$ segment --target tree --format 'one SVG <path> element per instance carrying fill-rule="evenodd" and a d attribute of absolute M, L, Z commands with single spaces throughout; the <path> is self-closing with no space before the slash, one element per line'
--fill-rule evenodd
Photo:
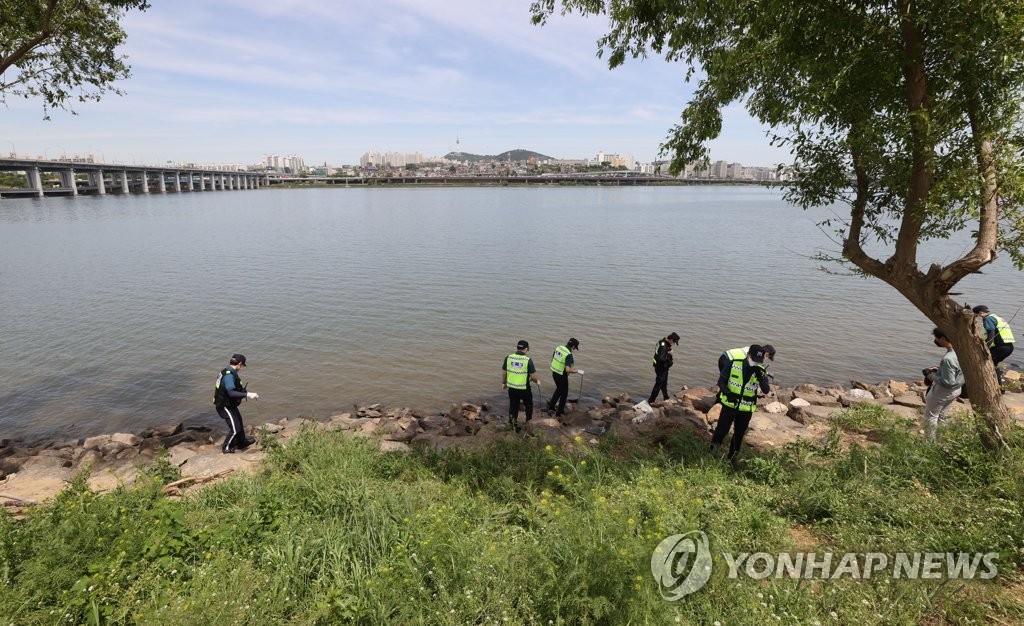
<path fill-rule="evenodd" d="M 536 0 L 531 8 L 534 22 L 542 25 L 560 5 L 561 13 L 608 14 L 611 30 L 598 41 L 598 56 L 607 53 L 611 69 L 651 51 L 686 65 L 686 80 L 697 78 L 695 93 L 661 147 L 671 158 L 670 170 L 677 174 L 687 163 L 707 160 L 706 142 L 720 135 L 723 106 L 742 101 L 750 114 L 768 127 L 772 144 L 788 146 L 794 156 L 795 182 L 786 191 L 787 200 L 805 208 L 841 202 L 849 207 L 848 217 L 830 223 L 842 248 L 830 259 L 888 283 L 950 337 L 964 369 L 973 407 L 987 423 L 981 437 L 988 447 L 1002 446 L 1010 422 L 981 332 L 971 312 L 953 298 L 950 290 L 963 278 L 994 261 L 999 252 L 1008 252 L 1018 270 L 1024 266 L 1024 214 L 1021 203 L 1024 150 L 1021 99 L 1024 87 L 1024 0 L 931 0 L 832 0 L 826 3 L 797 0 L 695 0 L 672 2 L 651 0 Z M 918 264 L 919 241 L 946 237 L 972 228 L 973 247 L 957 260 Z M 883 250 L 875 258 L 867 250 Z"/>
<path fill-rule="evenodd" d="M 112 84 L 129 76 L 130 68 L 117 50 L 127 37 L 119 22 L 123 14 L 132 9 L 145 10 L 150 6 L 148 0 L 20 0 L 0 3 L 0 103 L 10 95 L 27 98 L 39 97 L 43 99 L 44 117 L 48 119 L 51 108 L 71 110 L 70 102 L 97 101 L 106 92 L 123 93 Z"/>

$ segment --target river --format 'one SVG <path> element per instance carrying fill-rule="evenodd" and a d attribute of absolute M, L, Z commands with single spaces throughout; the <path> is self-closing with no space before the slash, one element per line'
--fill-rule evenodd
<path fill-rule="evenodd" d="M 247 424 L 301 415 L 324 417 L 367 402 L 442 410 L 457 400 L 502 402 L 500 364 L 519 339 L 528 339 L 547 394 L 553 389 L 547 369 L 552 349 L 572 336 L 581 340 L 576 364 L 585 370 L 584 400 L 622 391 L 645 398 L 654 380 L 650 360 L 656 341 L 674 330 L 682 336 L 669 386 L 713 384 L 716 358 L 725 349 L 762 341 L 779 349 L 772 370 L 779 384 L 872 382 L 917 376 L 942 355 L 931 343 L 929 321 L 879 280 L 826 274 L 810 256 L 838 248 L 816 224 L 839 209 L 800 210 L 784 203 L 779 192 L 755 187 L 682 187 L 424 188 L 268 190 L 0 201 L 0 437 L 74 436 L 129 430 L 187 420 L 222 426 L 212 409 L 212 389 L 217 373 L 234 351 L 249 357 L 244 377 L 262 399 L 242 405 Z M 983 273 L 962 281 L 959 298 L 1010 318 L 1023 303 L 1024 277 L 1003 257 Z M 955 259 L 970 242 L 962 238 L 925 247 L 923 261 Z M 1024 314 L 1011 324 L 1018 336 L 1024 335 Z M 572 378 L 570 396 L 576 396 L 581 379 Z"/>

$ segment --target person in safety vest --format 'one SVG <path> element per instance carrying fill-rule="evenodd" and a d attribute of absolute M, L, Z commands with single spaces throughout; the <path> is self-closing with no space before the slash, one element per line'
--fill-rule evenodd
<path fill-rule="evenodd" d="M 739 358 L 745 358 L 749 351 L 750 346 L 730 349 L 722 353 L 718 359 L 718 370 L 720 371 L 729 363 L 733 360 Z M 770 344 L 763 344 L 766 356 L 769 360 L 774 361 L 776 350 L 774 346 Z M 765 366 L 767 369 L 767 362 Z"/>
<path fill-rule="evenodd" d="M 568 373 L 575 373 L 583 374 L 583 370 L 575 369 L 574 364 L 574 359 L 572 351 L 579 349 L 579 341 L 575 338 L 570 338 L 566 343 L 555 348 L 552 357 L 551 365 L 552 375 L 556 388 L 547 404 L 547 410 L 555 413 L 556 417 L 564 415 L 565 407 L 568 396 Z"/>
<path fill-rule="evenodd" d="M 509 425 L 516 432 L 520 432 L 521 428 L 518 423 L 518 415 L 521 402 L 525 410 L 525 418 L 527 422 L 532 419 L 533 407 L 533 401 L 532 390 L 529 384 L 531 380 L 539 386 L 540 384 L 533 361 L 527 354 L 529 350 L 529 343 L 525 340 L 519 340 L 516 352 L 505 357 L 502 368 L 502 386 L 508 390 L 509 404 Z"/>
<path fill-rule="evenodd" d="M 668 382 L 668 372 L 673 363 L 672 345 L 678 345 L 680 337 L 674 332 L 666 337 L 658 341 L 652 363 L 655 370 L 656 380 L 648 399 L 648 403 L 654 403 L 660 390 L 664 399 L 668 400 L 669 396 L 667 388 Z"/>
<path fill-rule="evenodd" d="M 259 398 L 258 394 L 247 391 L 239 376 L 240 370 L 246 366 L 246 356 L 237 353 L 231 356 L 228 366 L 222 369 L 217 379 L 215 386 L 214 402 L 218 415 L 226 421 L 228 428 L 228 432 L 222 447 L 222 453 L 233 453 L 238 450 L 246 450 L 255 440 L 246 439 L 242 417 L 238 409 L 240 402 L 246 398 L 255 400 Z"/>
<path fill-rule="evenodd" d="M 1003 385 L 1003 374 L 998 365 L 1009 356 L 1013 351 L 1015 339 L 1008 323 L 997 315 L 991 313 L 986 305 L 977 305 L 972 310 L 975 315 L 981 317 L 986 336 L 986 343 L 989 348 L 993 362 L 996 367 L 997 380 L 999 385 Z"/>
<path fill-rule="evenodd" d="M 722 408 L 712 440 L 714 446 L 721 445 L 731 426 L 735 425 L 734 432 L 728 455 L 732 461 L 740 449 L 756 405 L 758 390 L 766 394 L 770 391 L 769 380 L 765 370 L 764 360 L 766 352 L 763 346 L 755 344 L 750 346 L 746 356 L 731 360 L 721 370 L 718 384 L 720 391 L 718 398 Z"/>

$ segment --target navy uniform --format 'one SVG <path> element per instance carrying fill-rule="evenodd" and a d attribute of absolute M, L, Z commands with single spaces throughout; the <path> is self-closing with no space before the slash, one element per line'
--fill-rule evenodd
<path fill-rule="evenodd" d="M 241 414 L 238 408 L 242 400 L 247 398 L 258 399 L 258 394 L 247 391 L 239 376 L 239 370 L 247 365 L 245 355 L 233 354 L 228 366 L 222 369 L 215 385 L 214 403 L 219 416 L 224 419 L 228 426 L 228 432 L 222 446 L 222 452 L 229 453 L 248 448 L 254 441 L 246 438 Z"/>
<path fill-rule="evenodd" d="M 648 399 L 648 403 L 654 403 L 660 391 L 666 401 L 669 397 L 667 388 L 668 378 L 668 372 L 673 364 L 672 345 L 678 345 L 680 337 L 674 332 L 669 335 L 658 342 L 652 363 L 655 370 L 656 380 Z"/>

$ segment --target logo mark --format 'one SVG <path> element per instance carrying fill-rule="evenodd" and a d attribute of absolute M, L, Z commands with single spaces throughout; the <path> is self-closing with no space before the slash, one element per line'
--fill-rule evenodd
<path fill-rule="evenodd" d="M 651 571 L 658 584 L 661 597 L 668 601 L 677 601 L 701 588 L 708 582 L 711 573 L 712 559 L 706 534 L 701 531 L 691 531 L 684 534 L 678 534 L 667 537 L 658 544 L 651 557 Z"/>

